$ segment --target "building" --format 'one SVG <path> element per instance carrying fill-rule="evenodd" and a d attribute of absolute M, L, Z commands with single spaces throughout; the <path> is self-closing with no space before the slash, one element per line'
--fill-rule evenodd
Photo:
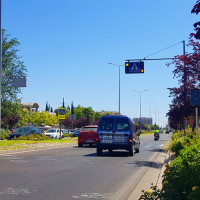
<path fill-rule="evenodd" d="M 38 114 L 38 110 L 39 106 L 37 103 L 21 103 L 21 106 L 28 109 L 29 110 L 29 114 L 31 117 L 32 113 L 33 112 L 37 112 Z"/>
<path fill-rule="evenodd" d="M 142 117 L 141 118 L 141 123 L 144 124 L 151 125 L 152 124 L 153 120 L 152 118 Z M 133 118 L 134 123 L 135 122 L 139 122 L 138 123 L 140 122 L 140 118 Z"/>

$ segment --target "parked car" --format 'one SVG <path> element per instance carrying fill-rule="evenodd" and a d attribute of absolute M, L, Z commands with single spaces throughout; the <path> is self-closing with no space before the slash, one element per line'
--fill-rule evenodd
<path fill-rule="evenodd" d="M 80 130 L 76 130 L 72 133 L 72 137 L 78 137 L 80 133 Z"/>
<path fill-rule="evenodd" d="M 17 138 L 21 136 L 27 136 L 31 134 L 42 134 L 41 130 L 37 127 L 33 126 L 28 126 L 26 127 L 22 127 L 18 128 L 12 133 L 8 135 L 8 139 L 12 139 Z"/>
<path fill-rule="evenodd" d="M 134 123 L 131 119 L 126 116 L 118 115 L 106 115 L 108 116 L 103 116 L 100 120 L 97 132 L 97 143 L 96 141 L 97 149 L 97 156 L 101 156 L 104 149 L 108 149 L 108 150 L 111 154 L 112 150 L 119 149 L 123 149 L 128 151 L 130 156 L 134 156 L 134 151 L 139 154 L 140 142 L 140 138 L 139 140 L 140 133 L 136 131 L 136 127 Z"/>
<path fill-rule="evenodd" d="M 44 135 L 45 135 L 53 139 L 57 139 L 58 138 L 59 139 L 63 137 L 63 131 L 61 128 L 61 136 L 60 133 L 60 129 L 51 129 L 47 130 L 45 133 L 44 131 Z"/>
<path fill-rule="evenodd" d="M 80 131 L 78 139 L 78 146 L 80 147 L 84 145 L 82 144 L 89 144 L 91 146 L 94 144 L 96 144 L 97 132 L 98 125 L 87 125 L 89 126 L 84 126 L 84 128 Z"/>

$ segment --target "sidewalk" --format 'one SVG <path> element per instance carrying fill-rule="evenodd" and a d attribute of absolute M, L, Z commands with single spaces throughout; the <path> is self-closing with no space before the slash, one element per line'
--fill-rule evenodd
<path fill-rule="evenodd" d="M 170 152 L 160 152 L 158 156 L 154 162 L 153 166 L 149 167 L 149 168 L 142 178 L 139 183 L 133 191 L 129 197 L 128 200 L 138 200 L 143 193 L 140 191 L 150 189 L 152 182 L 154 186 L 155 185 L 157 185 L 161 190 L 162 186 L 162 176 L 164 172 L 165 168 L 165 164 L 167 164 L 170 160 L 171 157 Z"/>

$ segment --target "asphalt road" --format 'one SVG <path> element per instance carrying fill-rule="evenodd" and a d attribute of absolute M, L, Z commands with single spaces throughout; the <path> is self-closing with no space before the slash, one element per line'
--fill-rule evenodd
<path fill-rule="evenodd" d="M 98 199 L 127 199 L 139 181 L 145 174 L 148 167 L 159 167 L 154 165 L 154 161 L 160 152 L 165 141 L 167 141 L 170 135 L 165 134 L 161 134 L 160 141 L 153 141 L 153 135 L 141 136 L 141 142 L 140 153 L 136 154 L 132 157 L 128 156 L 128 152 L 124 151 L 114 151 L 111 155 L 105 150 L 100 158 L 96 156 L 96 147 L 84 147 L 80 148 L 75 146 L 62 148 L 20 153 L 13 153 L 2 155 L 0 155 L 0 200 L 53 200 Z"/>

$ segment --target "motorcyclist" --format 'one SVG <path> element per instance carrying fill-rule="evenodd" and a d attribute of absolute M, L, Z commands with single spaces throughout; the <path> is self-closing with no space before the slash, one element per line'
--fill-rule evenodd
<path fill-rule="evenodd" d="M 154 130 L 154 137 L 158 137 L 159 139 L 159 131 L 158 130 Z"/>

